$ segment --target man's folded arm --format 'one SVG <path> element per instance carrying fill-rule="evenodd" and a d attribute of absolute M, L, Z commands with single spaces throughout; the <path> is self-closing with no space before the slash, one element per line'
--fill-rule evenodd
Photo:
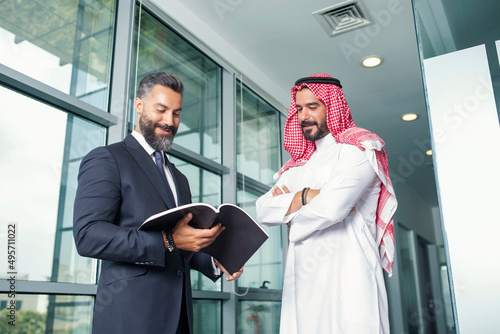
<path fill-rule="evenodd" d="M 344 155 L 339 161 L 331 175 L 327 183 L 320 189 L 320 193 L 306 205 L 301 208 L 292 220 L 292 228 L 290 231 L 290 242 L 300 241 L 316 231 L 324 229 L 345 219 L 359 200 L 374 181 L 376 175 L 366 157 L 365 153 L 354 146 L 348 145 L 344 150 Z"/>
<path fill-rule="evenodd" d="M 288 193 L 278 196 L 273 196 L 270 190 L 269 192 L 259 198 L 256 203 L 257 213 L 257 221 L 261 224 L 270 226 L 282 224 L 289 222 L 285 218 L 285 217 L 292 201 L 293 201 L 294 193 Z"/>

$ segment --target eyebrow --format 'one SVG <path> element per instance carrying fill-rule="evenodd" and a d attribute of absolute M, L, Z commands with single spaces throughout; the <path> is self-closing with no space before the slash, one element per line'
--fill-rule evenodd
<path fill-rule="evenodd" d="M 305 104 L 307 106 L 319 106 L 320 104 L 316 102 L 310 102 Z M 296 104 L 296 107 L 303 107 L 300 105 Z"/>
<path fill-rule="evenodd" d="M 158 102 L 153 105 L 158 106 L 165 108 L 166 109 L 171 109 L 168 106 Z M 172 111 L 182 111 L 182 107 L 174 110 Z"/>

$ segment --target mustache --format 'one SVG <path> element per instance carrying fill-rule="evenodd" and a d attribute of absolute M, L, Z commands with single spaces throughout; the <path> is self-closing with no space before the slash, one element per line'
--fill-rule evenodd
<path fill-rule="evenodd" d="M 176 132 L 176 128 L 173 126 L 166 125 L 157 123 L 156 122 L 155 126 L 160 128 L 164 130 L 169 130 L 173 132 L 171 133 L 175 133 Z"/>
<path fill-rule="evenodd" d="M 301 127 L 314 125 L 318 126 L 318 123 L 315 121 L 302 121 L 300 124 Z"/>

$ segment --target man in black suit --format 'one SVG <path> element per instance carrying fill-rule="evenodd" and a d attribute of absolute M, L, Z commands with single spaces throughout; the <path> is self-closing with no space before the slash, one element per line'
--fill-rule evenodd
<path fill-rule="evenodd" d="M 170 147 L 179 125 L 182 106 L 183 83 L 175 75 L 161 72 L 147 75 L 140 83 L 135 105 L 138 116 L 136 129 L 121 142 L 94 149 L 82 161 L 78 178 L 78 186 L 74 209 L 74 236 L 77 249 L 80 255 L 103 260 L 101 270 L 94 310 L 93 333 L 192 333 L 193 320 L 190 275 L 190 269 L 196 269 L 215 281 L 221 276 L 221 269 L 228 275 L 227 280 L 237 279 L 242 271 L 229 275 L 211 256 L 197 251 L 211 243 L 224 229 L 220 224 L 210 229 L 195 229 L 189 226 L 190 213 L 181 219 L 171 231 L 138 231 L 138 227 L 150 216 L 168 209 L 192 202 L 187 178 L 167 159 L 165 153 Z"/>

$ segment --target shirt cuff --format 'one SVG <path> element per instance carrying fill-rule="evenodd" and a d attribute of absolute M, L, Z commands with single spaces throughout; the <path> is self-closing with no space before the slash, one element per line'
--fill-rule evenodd
<path fill-rule="evenodd" d="M 211 257 L 212 266 L 214 275 L 216 276 L 220 276 L 222 273 L 222 272 L 218 266 L 216 265 L 213 257 Z"/>
<path fill-rule="evenodd" d="M 298 213 L 298 211 L 291 213 L 288 215 L 284 216 L 283 221 L 283 223 L 287 223 L 291 222 L 291 220 L 295 218 L 295 217 Z"/>

